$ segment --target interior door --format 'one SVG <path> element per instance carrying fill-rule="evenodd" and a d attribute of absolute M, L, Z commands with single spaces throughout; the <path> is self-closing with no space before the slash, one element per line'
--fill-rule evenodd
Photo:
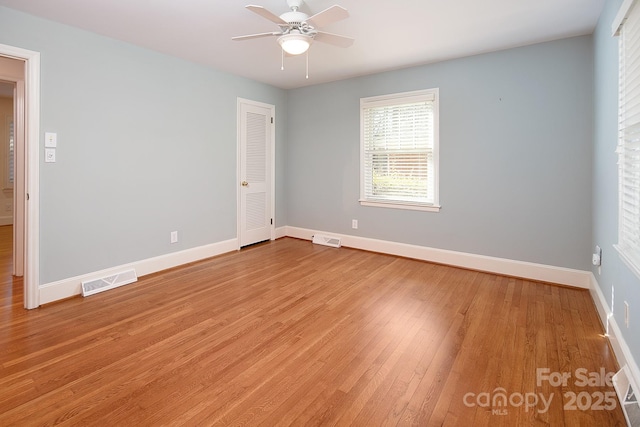
<path fill-rule="evenodd" d="M 240 247 L 271 239 L 273 226 L 272 215 L 272 149 L 274 130 L 273 125 L 275 106 L 244 100 L 239 100 L 239 190 L 239 243 Z"/>

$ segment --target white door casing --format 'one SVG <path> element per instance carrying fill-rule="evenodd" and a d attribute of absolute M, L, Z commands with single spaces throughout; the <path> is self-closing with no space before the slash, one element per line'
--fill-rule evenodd
<path fill-rule="evenodd" d="M 239 98 L 238 103 L 238 219 L 238 236 L 239 248 L 244 246 L 275 238 L 275 227 L 273 223 L 274 201 L 274 171 L 273 166 L 275 130 L 274 126 L 275 106 Z"/>
<path fill-rule="evenodd" d="M 23 105 L 18 104 L 18 110 L 24 113 L 23 125 L 21 129 L 24 133 L 24 141 L 23 154 L 16 153 L 16 161 L 21 163 L 14 169 L 18 175 L 21 168 L 23 177 L 22 183 L 15 182 L 16 202 L 22 208 L 24 245 L 22 249 L 24 262 L 24 307 L 28 309 L 38 308 L 39 304 L 39 174 L 40 80 L 40 53 L 7 45 L 0 44 L 0 56 L 21 60 L 25 62 L 24 73 L 24 79 L 17 79 L 16 83 L 23 80 L 24 88 L 24 95 Z M 16 214 L 20 215 L 20 211 L 16 209 Z"/>

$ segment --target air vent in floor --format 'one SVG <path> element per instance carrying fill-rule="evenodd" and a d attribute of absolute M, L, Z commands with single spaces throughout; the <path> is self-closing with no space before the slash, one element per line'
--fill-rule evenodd
<path fill-rule="evenodd" d="M 621 403 L 623 412 L 627 421 L 628 426 L 633 427 L 640 427 L 640 405 L 638 399 L 638 390 L 634 383 L 627 366 L 625 365 L 622 369 L 615 374 L 612 379 L 618 398 Z"/>
<path fill-rule="evenodd" d="M 325 235 L 317 234 L 313 236 L 313 240 L 311 241 L 315 244 L 318 244 L 327 246 L 336 247 L 336 248 L 341 246 L 341 239 L 338 237 L 331 236 Z"/>
<path fill-rule="evenodd" d="M 82 282 L 82 293 L 83 297 L 91 295 L 111 289 L 128 284 L 132 283 L 137 281 L 137 276 L 135 270 L 131 269 L 112 275 L 105 277 L 90 280 Z"/>

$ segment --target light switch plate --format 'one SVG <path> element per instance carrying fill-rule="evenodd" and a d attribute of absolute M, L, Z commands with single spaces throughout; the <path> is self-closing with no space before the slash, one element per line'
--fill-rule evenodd
<path fill-rule="evenodd" d="M 57 133 L 47 132 L 45 134 L 45 147 L 49 148 L 53 148 L 57 147 Z"/>
<path fill-rule="evenodd" d="M 51 163 L 56 162 L 56 152 L 55 148 L 46 148 L 45 151 L 45 162 L 47 163 Z"/>

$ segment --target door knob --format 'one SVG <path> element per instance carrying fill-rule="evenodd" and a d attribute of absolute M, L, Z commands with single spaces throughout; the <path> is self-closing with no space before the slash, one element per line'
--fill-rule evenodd
<path fill-rule="evenodd" d="M 247 187 L 249 185 L 247 181 L 242 181 L 241 185 L 244 187 Z"/>

